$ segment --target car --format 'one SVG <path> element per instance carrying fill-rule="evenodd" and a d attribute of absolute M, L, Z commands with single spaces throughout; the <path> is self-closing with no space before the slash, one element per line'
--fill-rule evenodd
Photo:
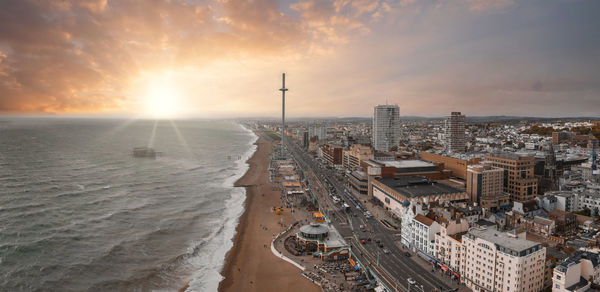
<path fill-rule="evenodd" d="M 408 252 L 406 252 L 403 254 L 407 257 L 411 257 L 411 254 Z"/>
<path fill-rule="evenodd" d="M 389 254 L 390 252 L 388 249 L 384 248 L 383 249 L 384 254 Z"/>
<path fill-rule="evenodd" d="M 408 278 L 407 281 L 410 285 L 415 285 L 416 283 L 416 281 L 411 278 Z"/>
<path fill-rule="evenodd" d="M 365 239 L 361 239 L 361 243 L 364 244 L 366 244 L 366 240 Z"/>
<path fill-rule="evenodd" d="M 380 239 L 375 239 L 374 241 L 378 244 L 381 242 Z"/>
<path fill-rule="evenodd" d="M 380 248 L 384 248 L 384 247 L 383 243 L 379 243 L 378 245 Z"/>

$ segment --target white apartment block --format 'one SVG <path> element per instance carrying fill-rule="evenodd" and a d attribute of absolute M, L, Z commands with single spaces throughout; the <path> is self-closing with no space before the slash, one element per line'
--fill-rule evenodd
<path fill-rule="evenodd" d="M 576 194 L 577 197 L 578 207 L 579 210 L 584 209 L 586 208 L 591 210 L 591 215 L 593 216 L 597 216 L 600 210 L 600 193 L 592 191 L 584 191 L 584 192 Z"/>
<path fill-rule="evenodd" d="M 405 246 L 410 247 L 413 240 L 413 220 L 417 214 L 423 215 L 427 212 L 424 209 L 422 204 L 414 202 L 405 201 L 401 205 L 400 212 L 399 216 L 401 217 L 401 243 Z"/>
<path fill-rule="evenodd" d="M 446 150 L 450 152 L 464 152 L 466 147 L 465 134 L 465 127 L 466 117 L 459 112 L 452 112 L 450 116 L 447 116 L 445 123 Z"/>
<path fill-rule="evenodd" d="M 590 280 L 599 285 L 600 281 L 600 256 L 596 253 L 585 251 L 578 251 L 566 259 L 556 267 L 554 268 L 552 282 L 552 292 L 568 292 L 575 291 L 577 292 L 592 291 L 590 287 L 592 283 Z"/>
<path fill-rule="evenodd" d="M 413 251 L 420 251 L 427 255 L 434 257 L 435 253 L 435 235 L 439 232 L 440 228 L 439 223 L 421 214 L 417 214 L 412 221 L 412 238 L 411 247 Z"/>
<path fill-rule="evenodd" d="M 378 151 L 389 151 L 394 146 L 398 146 L 400 137 L 400 128 L 399 107 L 396 105 L 379 105 L 374 108 L 373 125 L 372 136 L 374 149 Z"/>
<path fill-rule="evenodd" d="M 553 192 L 546 192 L 545 195 L 554 195 L 556 198 L 556 208 L 568 212 L 573 212 L 579 210 L 578 203 L 578 197 L 576 193 L 571 191 L 555 191 Z"/>
<path fill-rule="evenodd" d="M 461 268 L 462 274 L 462 281 L 473 291 L 537 292 L 543 289 L 546 250 L 541 244 L 524 239 L 525 234 L 519 235 L 485 228 L 477 229 L 473 228 L 462 237 L 463 252 Z"/>

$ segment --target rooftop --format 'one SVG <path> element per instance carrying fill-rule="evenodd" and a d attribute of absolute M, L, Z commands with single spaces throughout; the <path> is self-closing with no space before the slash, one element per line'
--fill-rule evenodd
<path fill-rule="evenodd" d="M 432 181 L 422 177 L 410 176 L 404 176 L 406 177 L 388 178 L 381 178 L 375 179 L 378 181 L 397 192 L 407 197 L 413 198 L 441 194 L 464 193 L 460 190 L 447 185 Z"/>
<path fill-rule="evenodd" d="M 375 162 L 385 165 L 386 167 L 405 168 L 427 167 L 431 167 L 436 165 L 433 164 L 425 161 L 419 160 L 394 160 L 390 161 L 380 160 L 375 160 Z"/>
<path fill-rule="evenodd" d="M 434 222 L 435 221 L 427 217 L 420 214 L 417 214 L 414 218 L 414 220 L 418 221 L 427 226 L 431 226 Z"/>
<path fill-rule="evenodd" d="M 564 273 L 566 272 L 569 266 L 579 263 L 582 259 L 588 260 L 592 263 L 593 267 L 597 267 L 600 263 L 600 256 L 599 254 L 586 251 L 577 251 L 572 255 L 567 258 L 557 266 L 557 270 Z"/>
<path fill-rule="evenodd" d="M 466 235 L 476 238 L 480 238 L 487 241 L 494 243 L 500 251 L 507 253 L 517 256 L 524 256 L 534 251 L 541 249 L 541 245 L 538 243 L 524 239 L 508 235 L 508 233 L 499 231 L 495 229 L 491 228 L 484 228 L 480 229 L 472 228 Z"/>

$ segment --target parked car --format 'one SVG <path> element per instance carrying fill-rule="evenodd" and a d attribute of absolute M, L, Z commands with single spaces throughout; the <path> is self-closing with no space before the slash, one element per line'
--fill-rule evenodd
<path fill-rule="evenodd" d="M 383 249 L 384 254 L 389 254 L 390 252 L 388 249 L 384 248 Z"/>

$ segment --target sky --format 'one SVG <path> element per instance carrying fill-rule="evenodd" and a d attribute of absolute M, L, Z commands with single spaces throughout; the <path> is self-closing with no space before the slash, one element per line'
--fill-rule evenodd
<path fill-rule="evenodd" d="M 281 73 L 286 71 L 286 115 L 294 117 L 339 116 L 371 116 L 376 104 L 399 104 L 402 116 L 442 116 L 456 110 L 469 116 L 494 115 L 545 116 L 600 116 L 600 1 L 568 0 L 358 0 L 297 0 L 290 1 L 260 0 L 169 0 L 56 0 L 0 0 L 0 115 L 64 115 L 178 117 L 277 117 L 281 110 Z"/>

